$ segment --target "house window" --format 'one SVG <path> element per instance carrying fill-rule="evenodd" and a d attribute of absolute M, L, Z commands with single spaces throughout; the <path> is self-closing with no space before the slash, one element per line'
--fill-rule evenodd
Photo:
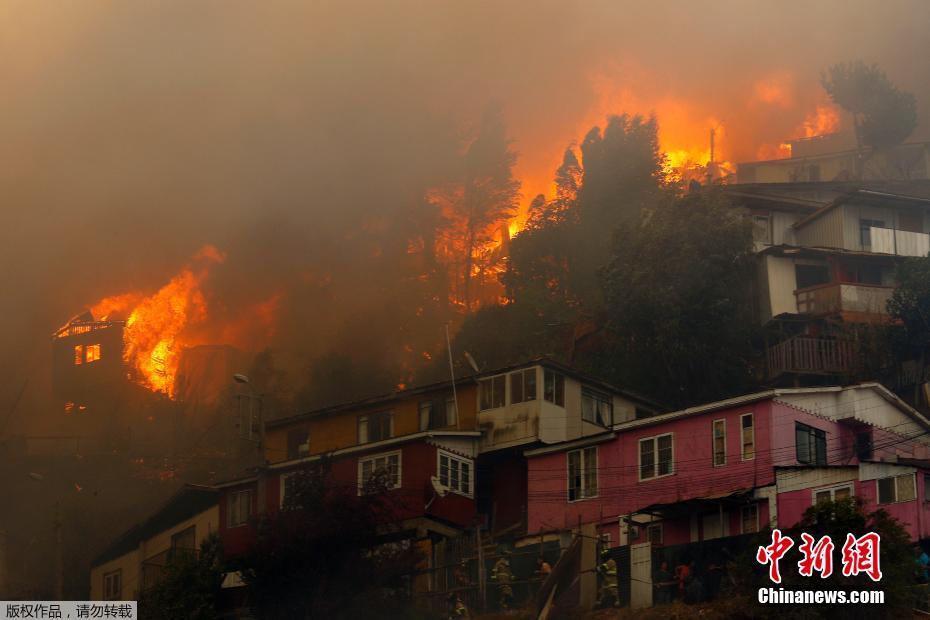
<path fill-rule="evenodd" d="M 391 489 L 401 488 L 401 451 L 381 454 L 358 460 L 358 481 L 359 495 L 369 485 L 376 476 L 383 477 L 386 488 Z"/>
<path fill-rule="evenodd" d="M 86 345 L 85 350 L 85 363 L 91 363 L 96 361 L 101 358 L 101 344 L 92 344 L 90 345 Z"/>
<path fill-rule="evenodd" d="M 911 501 L 916 499 L 915 474 L 903 474 L 877 480 L 878 500 L 879 504 L 897 503 Z"/>
<path fill-rule="evenodd" d="M 582 391 L 582 419 L 588 422 L 596 424 L 605 427 L 609 426 L 612 421 L 612 402 L 610 396 L 585 388 Z"/>
<path fill-rule="evenodd" d="M 752 215 L 753 235 L 753 240 L 756 242 L 768 245 L 772 243 L 771 238 L 771 220 L 769 216 L 765 215 Z"/>
<path fill-rule="evenodd" d="M 741 532 L 744 534 L 758 532 L 759 530 L 759 516 L 757 504 L 751 504 L 741 507 Z"/>
<path fill-rule="evenodd" d="M 511 395 L 511 403 L 518 403 L 536 400 L 537 396 L 536 381 L 536 368 L 530 368 L 510 373 Z"/>
<path fill-rule="evenodd" d="M 479 380 L 480 394 L 480 409 L 483 411 L 498 408 L 505 406 L 505 395 L 506 383 L 505 379 L 506 375 L 499 375 L 491 378 Z"/>
<path fill-rule="evenodd" d="M 673 453 L 673 434 L 669 433 L 639 440 L 639 459 L 640 463 L 639 480 L 646 480 L 674 474 Z"/>
<path fill-rule="evenodd" d="M 564 400 L 565 380 L 564 376 L 551 370 L 544 369 L 544 399 L 549 402 L 564 408 Z"/>
<path fill-rule="evenodd" d="M 824 502 L 837 501 L 847 499 L 853 495 L 853 486 L 849 484 L 822 489 L 818 489 L 813 492 L 813 504 L 816 505 Z"/>
<path fill-rule="evenodd" d="M 455 402 L 451 394 L 446 397 L 419 402 L 420 431 L 447 428 L 456 424 L 455 411 Z"/>
<path fill-rule="evenodd" d="M 796 282 L 797 289 L 803 289 L 829 283 L 830 281 L 830 273 L 827 265 L 796 264 L 795 268 Z"/>
<path fill-rule="evenodd" d="M 584 449 L 569 451 L 567 455 L 568 461 L 568 502 L 596 497 L 598 493 L 597 458 L 597 447 L 589 447 Z"/>
<path fill-rule="evenodd" d="M 297 472 L 290 472 L 281 475 L 279 479 L 280 480 L 279 499 L 279 506 L 283 508 L 289 496 L 292 496 L 294 492 L 294 485 L 296 480 L 295 476 Z"/>
<path fill-rule="evenodd" d="M 74 345 L 74 365 L 80 365 L 83 363 L 84 359 L 83 345 Z"/>
<path fill-rule="evenodd" d="M 726 423 L 725 419 L 714 420 L 712 425 L 713 439 L 713 465 L 716 467 L 722 466 L 726 464 Z"/>
<path fill-rule="evenodd" d="M 309 430 L 306 428 L 300 428 L 298 429 L 292 429 L 287 432 L 287 458 L 290 460 L 304 457 L 309 455 Z"/>
<path fill-rule="evenodd" d="M 455 456 L 440 450 L 438 453 L 438 462 L 439 480 L 441 485 L 455 492 L 471 497 L 473 494 L 473 465 L 471 460 Z"/>
<path fill-rule="evenodd" d="M 121 569 L 103 574 L 103 584 L 104 600 L 122 600 L 122 593 L 121 589 L 122 581 L 122 573 Z"/>
<path fill-rule="evenodd" d="M 367 415 L 359 416 L 358 421 L 358 440 L 360 444 L 384 440 L 393 437 L 393 413 L 389 411 Z"/>
<path fill-rule="evenodd" d="M 872 227 L 881 228 L 885 228 L 885 222 L 883 221 L 868 219 L 860 219 L 860 242 L 863 248 L 871 247 L 871 234 L 870 230 Z"/>
<path fill-rule="evenodd" d="M 172 534 L 171 539 L 171 549 L 179 549 L 192 550 L 196 549 L 196 525 L 192 525 L 176 533 Z"/>
<path fill-rule="evenodd" d="M 872 432 L 869 430 L 856 433 L 855 437 L 854 448 L 857 459 L 861 461 L 867 461 L 872 459 L 873 455 L 873 449 Z"/>
<path fill-rule="evenodd" d="M 826 440 L 825 431 L 811 427 L 801 423 L 796 423 L 796 456 L 799 463 L 813 465 L 826 465 Z"/>
<path fill-rule="evenodd" d="M 742 460 L 750 460 L 754 459 L 755 452 L 754 447 L 754 418 L 752 413 L 748 413 L 740 416 L 741 438 L 742 450 L 741 448 Z"/>
<path fill-rule="evenodd" d="M 252 491 L 247 489 L 230 493 L 228 501 L 228 518 L 227 520 L 229 528 L 241 526 L 247 523 L 251 515 L 252 507 Z"/>
<path fill-rule="evenodd" d="M 654 545 L 661 545 L 663 542 L 663 529 L 662 524 L 650 524 L 645 527 L 646 541 Z"/>

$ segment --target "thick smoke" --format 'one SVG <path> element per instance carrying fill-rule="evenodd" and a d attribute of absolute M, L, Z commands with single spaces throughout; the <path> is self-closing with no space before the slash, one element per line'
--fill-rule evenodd
<path fill-rule="evenodd" d="M 243 317 L 253 305 L 277 297 L 276 324 L 264 343 L 254 336 L 244 346 L 282 349 L 294 368 L 335 346 L 364 347 L 405 319 L 396 315 L 415 307 L 395 285 L 396 272 L 379 260 L 407 242 L 401 232 L 416 226 L 425 191 L 459 176 L 458 160 L 489 103 L 501 105 L 516 152 L 525 201 L 546 188 L 565 147 L 610 112 L 658 113 L 664 147 L 702 148 L 711 125 L 721 125 L 721 156 L 731 161 L 755 159 L 761 146 L 790 138 L 823 96 L 817 78 L 833 62 L 859 58 L 880 64 L 896 84 L 918 96 L 922 124 L 914 138 L 926 138 L 930 95 L 924 53 L 930 46 L 930 4 L 922 1 L 782 3 L 760 2 L 469 2 L 229 2 L 38 3 L 22 0 L 0 4 L 0 76 L 0 182 L 4 190 L 0 372 L 0 423 L 23 386 L 27 393 L 1 434 L 42 416 L 49 334 L 66 318 L 102 297 L 128 290 L 155 290 L 207 242 L 228 255 L 211 279 L 211 301 L 224 322 Z"/>

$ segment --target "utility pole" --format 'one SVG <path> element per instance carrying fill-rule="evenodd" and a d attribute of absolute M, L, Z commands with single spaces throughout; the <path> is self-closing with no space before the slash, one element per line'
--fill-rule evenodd
<path fill-rule="evenodd" d="M 0 597 L 12 598 L 12 593 L 8 590 L 11 590 L 8 579 L 7 560 L 7 535 L 5 529 L 0 529 Z"/>
<path fill-rule="evenodd" d="M 62 525 L 60 513 L 60 502 L 56 500 L 55 507 L 53 524 L 55 547 L 55 594 L 56 600 L 63 601 L 63 580 L 64 576 L 62 538 Z"/>
<path fill-rule="evenodd" d="M 479 602 L 483 611 L 487 608 L 486 597 L 486 587 L 485 568 L 483 549 L 480 530 L 481 528 L 480 523 L 476 525 L 475 534 L 478 562 Z"/>

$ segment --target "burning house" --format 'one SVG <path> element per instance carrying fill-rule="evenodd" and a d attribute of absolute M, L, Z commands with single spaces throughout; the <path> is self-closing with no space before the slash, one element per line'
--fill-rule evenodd
<path fill-rule="evenodd" d="M 100 400 L 114 393 L 126 381 L 126 369 L 123 358 L 123 338 L 125 321 L 111 320 L 98 320 L 88 311 L 74 317 L 52 335 L 53 377 L 53 392 L 67 413 L 82 412 L 101 404 Z"/>

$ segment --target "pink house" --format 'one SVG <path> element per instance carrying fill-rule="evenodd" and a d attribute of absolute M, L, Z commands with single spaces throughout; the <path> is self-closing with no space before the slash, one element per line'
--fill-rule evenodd
<path fill-rule="evenodd" d="M 880 504 L 906 523 L 913 537 L 930 536 L 930 504 L 926 504 L 924 459 L 930 456 L 930 422 L 877 383 L 848 387 L 776 389 L 660 415 L 619 423 L 597 436 L 525 451 L 528 461 L 528 535 L 562 531 L 593 523 L 613 546 L 648 542 L 665 545 L 685 543 L 753 532 L 767 525 L 789 527 L 815 502 L 852 493 L 864 499 L 868 510 Z"/>

